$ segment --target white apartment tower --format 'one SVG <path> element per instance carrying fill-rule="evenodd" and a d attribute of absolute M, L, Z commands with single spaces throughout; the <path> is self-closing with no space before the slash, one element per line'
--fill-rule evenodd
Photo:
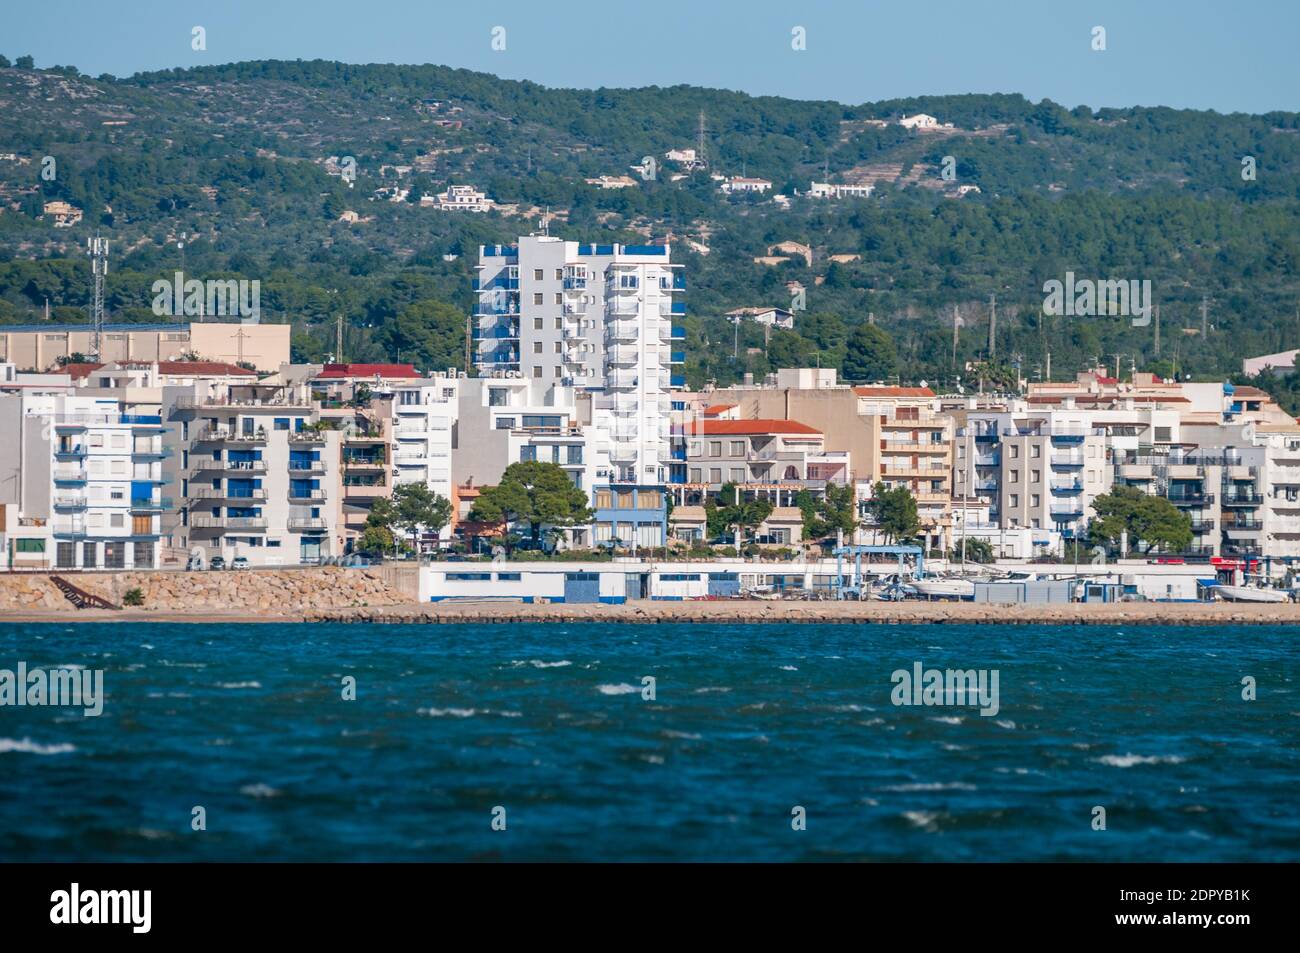
<path fill-rule="evenodd" d="M 683 266 L 671 264 L 669 245 L 592 245 L 546 236 L 523 236 L 516 246 L 484 246 L 480 251 L 475 359 L 482 375 L 501 374 L 593 392 L 593 423 L 609 427 L 611 482 L 639 486 L 663 485 L 667 477 L 670 393 L 685 383 L 673 371 L 685 358 L 673 349 L 685 334 L 673 326 L 673 317 L 685 314 Z"/>

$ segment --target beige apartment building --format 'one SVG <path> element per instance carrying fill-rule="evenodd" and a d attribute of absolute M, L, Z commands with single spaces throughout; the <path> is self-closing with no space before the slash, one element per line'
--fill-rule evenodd
<path fill-rule="evenodd" d="M 185 360 L 187 355 L 196 355 L 203 360 L 235 364 L 250 363 L 260 371 L 271 372 L 290 361 L 290 325 L 272 324 L 206 321 L 202 322 L 158 324 L 105 324 L 99 362 L 160 362 Z M 50 324 L 0 326 L 0 361 L 14 364 L 19 370 L 44 371 L 79 354 L 89 357 L 95 350 L 93 325 Z"/>

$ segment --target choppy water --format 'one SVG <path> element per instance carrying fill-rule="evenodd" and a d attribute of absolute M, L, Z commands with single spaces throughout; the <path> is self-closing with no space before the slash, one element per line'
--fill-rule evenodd
<path fill-rule="evenodd" d="M 1171 628 L 822 625 L 474 625 L 0 625 L 0 669 L 76 664 L 105 670 L 106 706 L 98 719 L 65 709 L 0 707 L 0 860 L 453 859 L 1300 860 L 1300 696 L 1296 690 L 1297 630 L 1282 628 Z M 999 670 L 1000 712 L 988 718 L 972 708 L 891 705 L 892 671 L 925 667 Z M 1257 679 L 1258 701 L 1241 700 L 1244 676 Z M 344 675 L 357 678 L 357 700 L 341 700 Z M 190 830 L 194 806 L 206 809 L 207 831 Z M 1093 806 L 1106 807 L 1107 831 L 1092 830 Z M 793 807 L 806 809 L 807 830 L 792 830 Z M 505 807 L 506 831 L 490 828 L 496 806 Z M 656 700 L 642 698 L 642 677 L 654 676 Z"/>

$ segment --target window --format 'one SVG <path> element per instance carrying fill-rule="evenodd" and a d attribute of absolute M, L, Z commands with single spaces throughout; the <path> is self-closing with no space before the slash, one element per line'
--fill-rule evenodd
<path fill-rule="evenodd" d="M 746 451 L 744 441 L 731 441 L 731 456 L 744 456 Z"/>
<path fill-rule="evenodd" d="M 709 443 L 709 457 L 720 457 L 722 454 L 722 441 L 714 441 Z"/>
<path fill-rule="evenodd" d="M 562 304 L 562 295 L 559 291 L 554 294 L 554 304 L 558 305 Z"/>
<path fill-rule="evenodd" d="M 1041 504 L 1041 498 L 1039 494 L 1031 494 L 1031 507 L 1038 508 Z"/>
<path fill-rule="evenodd" d="M 521 581 L 521 573 L 515 572 L 503 572 L 496 575 L 497 581 Z"/>
<path fill-rule="evenodd" d="M 533 321 L 534 330 L 543 330 L 543 318 L 539 317 L 535 317 Z"/>
<path fill-rule="evenodd" d="M 45 553 L 45 539 L 20 539 L 15 540 L 16 553 Z"/>
<path fill-rule="evenodd" d="M 490 581 L 493 574 L 486 572 L 478 573 L 468 572 L 448 572 L 445 577 L 447 581 Z"/>
<path fill-rule="evenodd" d="M 563 268 L 555 268 L 555 277 L 557 281 L 563 281 Z"/>
<path fill-rule="evenodd" d="M 734 467 L 730 469 L 730 481 L 734 483 L 739 483 L 744 481 L 745 473 L 744 469 L 740 467 Z"/>
<path fill-rule="evenodd" d="M 1012 459 L 1016 459 L 1020 456 L 1019 452 L 1020 448 L 1018 444 L 1011 444 L 1009 450 L 1010 448 L 1010 456 Z"/>
<path fill-rule="evenodd" d="M 1010 472 L 1010 483 L 1018 483 L 1020 476 L 1020 471 L 1017 469 L 1012 469 Z"/>
<path fill-rule="evenodd" d="M 563 317 L 555 317 L 555 330 L 563 330 Z"/>
<path fill-rule="evenodd" d="M 561 354 L 563 350 L 563 346 L 562 342 L 556 341 L 554 344 L 554 352 L 557 354 Z"/>
<path fill-rule="evenodd" d="M 1016 494 L 1011 494 L 1009 498 L 1009 505 L 1012 507 L 1019 507 L 1019 496 Z"/>
<path fill-rule="evenodd" d="M 554 377 L 559 378 L 563 375 L 563 369 L 559 364 L 553 367 L 554 373 Z"/>
<path fill-rule="evenodd" d="M 1031 469 L 1031 482 L 1036 484 L 1041 482 L 1041 470 L 1037 469 Z"/>
<path fill-rule="evenodd" d="M 540 379 L 543 375 L 543 368 L 540 366 L 534 366 L 532 369 L 532 377 Z"/>
<path fill-rule="evenodd" d="M 274 429 L 278 431 L 285 431 L 289 430 L 290 423 L 289 418 L 274 418 Z"/>
<path fill-rule="evenodd" d="M 534 280 L 539 281 L 543 280 L 544 272 L 542 268 L 534 269 Z"/>
<path fill-rule="evenodd" d="M 710 468 L 710 482 L 714 484 L 722 484 L 722 470 L 719 468 Z"/>
<path fill-rule="evenodd" d="M 542 292 L 535 292 L 533 295 L 533 304 L 538 306 L 543 305 L 544 301 L 544 296 Z"/>
<path fill-rule="evenodd" d="M 1041 454 L 1041 447 L 1035 444 L 1030 447 L 1030 457 L 1035 459 L 1039 458 Z"/>
<path fill-rule="evenodd" d="M 510 430 L 515 428 L 516 417 L 507 417 L 503 416 L 496 419 L 496 429 L 501 430 Z"/>
<path fill-rule="evenodd" d="M 537 447 L 533 445 L 525 445 L 520 448 L 520 462 L 532 462 L 537 460 Z"/>
<path fill-rule="evenodd" d="M 539 341 L 535 341 L 533 344 L 533 352 L 536 354 L 541 354 L 543 351 L 543 342 Z"/>
<path fill-rule="evenodd" d="M 608 509 L 612 508 L 613 502 L 613 495 L 611 490 L 607 489 L 601 489 L 596 491 L 595 496 L 595 507 L 599 509 Z"/>
<path fill-rule="evenodd" d="M 509 393 L 508 389 L 502 388 L 489 388 L 489 406 L 507 406 Z"/>

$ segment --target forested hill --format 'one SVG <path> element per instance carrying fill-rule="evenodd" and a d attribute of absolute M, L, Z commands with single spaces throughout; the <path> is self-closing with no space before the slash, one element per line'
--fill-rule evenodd
<path fill-rule="evenodd" d="M 1093 111 L 1006 95 L 924 97 L 858 105 L 800 101 L 689 87 L 562 90 L 444 67 L 265 61 L 144 74 L 125 79 L 84 77 L 71 67 L 19 68 L 0 58 L 0 157 L 0 235 L 0 323 L 34 321 L 48 299 L 57 317 L 77 319 L 86 301 L 88 271 L 79 250 L 94 229 L 113 241 L 108 304 L 115 320 L 149 320 L 150 284 L 180 266 L 179 237 L 190 276 L 259 278 L 265 318 L 294 321 L 298 356 L 318 360 L 332 344 L 332 314 L 348 317 L 347 357 L 401 356 L 431 368 L 460 364 L 474 250 L 480 242 L 508 241 L 537 227 L 540 209 L 555 212 L 551 233 L 589 240 L 672 239 L 690 280 L 687 373 L 692 384 L 795 363 L 842 363 L 847 336 L 870 315 L 897 343 L 898 361 L 881 372 L 949 382 L 986 354 L 988 296 L 998 300 L 998 364 L 1016 359 L 1031 377 L 1050 351 L 1054 377 L 1118 352 L 1139 366 L 1204 375 L 1232 370 L 1242 355 L 1300 345 L 1300 116 L 1292 112 L 1256 116 L 1142 107 Z M 1150 280 L 1163 314 L 1159 354 L 1153 331 L 1116 318 L 1042 318 L 1043 283 L 1071 271 L 1082 277 Z M 800 195 L 787 210 L 762 197 L 722 195 L 707 171 L 689 174 L 662 159 L 668 149 L 694 146 L 702 112 L 711 173 L 768 178 L 778 193 L 806 192 L 811 179 L 875 183 L 870 199 L 817 201 Z M 450 183 L 474 184 L 506 208 L 486 215 L 446 213 L 374 197 L 381 186 L 439 193 Z M 744 305 L 789 305 L 792 280 L 806 286 L 806 307 L 793 334 L 745 328 L 736 355 L 723 312 Z M 814 263 L 757 264 L 771 244 L 788 240 L 811 245 Z M 79 225 L 57 229 L 41 207 L 58 198 L 86 211 Z M 909 131 L 896 120 L 921 111 L 952 127 Z M 627 174 L 638 179 L 633 187 L 601 191 L 584 179 Z M 356 182 L 326 172 L 330 156 L 355 158 Z M 653 182 L 629 169 L 649 154 L 660 163 Z M 956 362 L 951 344 L 954 306 L 962 326 Z M 53 181 L 40 178 L 46 155 L 57 162 Z M 1207 300 L 1209 335 L 1200 336 L 1202 299 Z"/>

